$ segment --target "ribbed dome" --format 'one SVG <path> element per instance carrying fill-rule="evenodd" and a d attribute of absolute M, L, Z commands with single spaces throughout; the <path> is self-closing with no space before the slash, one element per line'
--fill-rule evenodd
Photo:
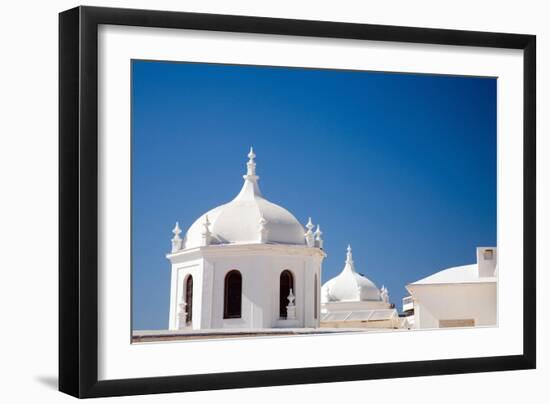
<path fill-rule="evenodd" d="M 350 245 L 348 246 L 347 255 L 345 266 L 341 273 L 328 281 L 322 286 L 321 297 L 323 303 L 329 302 L 348 301 L 382 301 L 380 291 L 373 282 L 364 276 L 356 272 L 355 269 Z"/>
<path fill-rule="evenodd" d="M 200 216 L 187 231 L 184 241 L 184 248 L 193 248 L 201 245 L 206 228 L 210 235 L 210 244 L 235 244 L 268 243 L 305 245 L 304 229 L 295 217 L 286 209 L 267 200 L 262 196 L 258 184 L 259 177 L 255 174 L 255 155 L 252 148 L 248 156 L 249 160 L 247 164 L 247 174 L 243 176 L 244 184 L 238 195 L 231 201 L 215 208 Z"/>

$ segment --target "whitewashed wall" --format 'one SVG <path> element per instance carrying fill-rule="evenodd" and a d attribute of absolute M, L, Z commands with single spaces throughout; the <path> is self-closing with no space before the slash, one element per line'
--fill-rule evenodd
<path fill-rule="evenodd" d="M 173 330 L 177 329 L 178 306 L 183 296 L 185 279 L 190 273 L 193 277 L 193 304 L 192 329 L 244 328 L 305 327 L 319 327 L 320 316 L 314 314 L 315 298 L 317 296 L 317 310 L 320 311 L 320 288 L 315 295 L 315 274 L 320 280 L 323 254 L 320 250 L 301 246 L 264 245 L 224 246 L 211 246 L 184 252 L 171 256 L 172 263 L 171 292 L 169 315 L 169 328 Z M 223 319 L 225 275 L 232 270 L 238 270 L 242 277 L 242 318 Z M 280 274 L 285 270 L 289 270 L 293 274 L 297 324 L 285 324 L 279 317 Z"/>
<path fill-rule="evenodd" d="M 439 328 L 439 320 L 473 319 L 476 326 L 491 326 L 497 324 L 497 291 L 496 282 L 489 282 L 485 283 L 473 283 L 441 285 L 408 285 L 415 298 L 415 328 Z"/>

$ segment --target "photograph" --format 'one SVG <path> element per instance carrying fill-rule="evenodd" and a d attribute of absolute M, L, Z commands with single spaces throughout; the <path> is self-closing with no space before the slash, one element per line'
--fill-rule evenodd
<path fill-rule="evenodd" d="M 550 26 L 543 2 L 479 2 L 448 5 L 436 0 L 377 2 L 340 1 L 332 2 L 236 0 L 138 1 L 95 0 L 88 6 L 70 0 L 3 3 L 2 120 L 2 270 L 2 394 L 4 403 L 74 403 L 76 399 L 109 399 L 109 404 L 282 404 L 342 404 L 347 400 L 390 404 L 396 401 L 447 404 L 514 402 L 545 395 L 550 373 L 550 324 L 545 306 L 550 284 L 550 166 L 550 96 L 545 95 L 550 83 Z"/>
<path fill-rule="evenodd" d="M 362 332 L 366 344 L 373 332 L 439 332 L 447 328 L 498 327 L 497 162 L 497 77 L 432 74 L 131 59 L 131 295 L 131 342 L 137 344 L 232 338 L 275 338 Z"/>

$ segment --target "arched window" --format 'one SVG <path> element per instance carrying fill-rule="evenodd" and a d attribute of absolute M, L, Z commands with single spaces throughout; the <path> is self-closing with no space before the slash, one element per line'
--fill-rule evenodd
<path fill-rule="evenodd" d="M 288 270 L 284 270 L 280 276 L 280 318 L 287 318 L 287 310 L 286 306 L 289 304 L 288 298 L 291 288 L 293 289 L 293 293 L 295 294 L 293 277 L 291 272 Z"/>
<path fill-rule="evenodd" d="M 318 315 L 318 290 L 319 286 L 318 283 L 318 279 L 317 274 L 315 274 L 314 279 L 314 319 L 317 319 Z"/>
<path fill-rule="evenodd" d="M 241 318 L 242 287 L 242 277 L 240 272 L 236 270 L 232 270 L 226 274 L 225 278 L 224 301 L 224 318 Z"/>
<path fill-rule="evenodd" d="M 193 279 L 191 275 L 189 275 L 186 280 L 185 283 L 185 302 L 187 303 L 186 310 L 186 323 L 191 323 L 192 321 L 193 305 Z"/>

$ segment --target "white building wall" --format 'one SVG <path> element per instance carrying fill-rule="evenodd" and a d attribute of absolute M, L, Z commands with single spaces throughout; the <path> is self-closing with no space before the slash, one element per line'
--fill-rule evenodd
<path fill-rule="evenodd" d="M 305 274 L 305 297 L 304 308 L 306 312 L 305 322 L 305 326 L 308 327 L 316 328 L 320 327 L 320 321 L 321 303 L 320 299 L 321 291 L 321 262 L 322 258 L 317 256 L 311 256 L 307 261 L 307 267 Z M 317 293 L 315 293 L 315 288 L 317 287 Z M 317 285 L 315 281 L 317 275 Z M 315 313 L 315 308 L 317 309 L 317 313 Z M 315 298 L 317 302 L 315 305 Z"/>
<path fill-rule="evenodd" d="M 214 271 L 214 268 L 211 262 L 207 260 L 202 260 L 202 278 L 200 284 L 196 286 L 202 292 L 200 296 L 200 318 L 196 324 L 192 324 L 194 329 L 203 328 L 210 328 L 211 324 L 213 304 Z M 193 299 L 197 301 L 199 299 Z"/>
<path fill-rule="evenodd" d="M 185 292 L 185 282 L 189 274 L 193 277 L 193 303 L 192 329 L 199 329 L 201 326 L 201 319 L 203 318 L 202 307 L 203 297 L 202 299 L 203 289 L 202 285 L 203 277 L 203 262 L 200 258 L 184 263 L 172 264 L 172 280 L 170 302 L 170 317 L 169 326 L 171 330 L 176 330 L 179 326 L 178 322 L 179 306 Z"/>
<path fill-rule="evenodd" d="M 439 328 L 439 321 L 434 315 L 430 313 L 429 309 L 421 303 L 417 303 L 414 307 L 414 324 L 415 328 Z"/>
<path fill-rule="evenodd" d="M 318 327 L 320 319 L 314 319 L 315 273 L 318 277 L 320 286 L 320 269 L 324 255 L 320 250 L 305 248 L 291 248 L 287 250 L 282 246 L 252 246 L 202 248 L 190 253 L 171 256 L 173 262 L 170 307 L 170 329 L 177 329 L 178 307 L 184 292 L 184 282 L 187 274 L 193 274 L 193 329 L 226 328 L 248 328 L 252 329 L 282 327 Z M 242 283 L 241 318 L 233 319 L 224 319 L 224 299 L 225 277 L 228 272 L 235 269 L 241 273 Z M 287 269 L 293 274 L 296 315 L 296 321 L 280 320 L 279 312 L 280 274 Z M 320 290 L 317 291 L 318 307 L 320 309 Z"/>
<path fill-rule="evenodd" d="M 414 285 L 409 285 L 408 288 L 414 298 L 415 322 L 415 328 L 438 328 L 440 320 L 466 320 L 473 319 L 476 326 L 491 326 L 497 324 L 497 309 L 496 282 L 478 282 L 476 283 L 469 283 Z"/>
<path fill-rule="evenodd" d="M 185 281 L 188 275 L 193 276 L 193 283 L 192 328 L 196 329 L 200 328 L 202 315 L 201 303 L 202 299 L 202 267 L 203 263 L 201 259 L 196 259 L 188 262 L 172 264 L 172 274 L 170 304 L 170 308 L 169 329 L 173 330 L 178 329 L 178 315 L 179 305 L 182 300 L 183 295 L 185 291 Z"/>
<path fill-rule="evenodd" d="M 169 330 L 173 330 L 177 328 L 176 319 L 176 315 L 177 307 L 176 309 L 177 301 L 177 266 L 172 264 L 171 269 L 171 274 L 170 293 L 169 316 L 168 322 L 169 324 Z"/>

